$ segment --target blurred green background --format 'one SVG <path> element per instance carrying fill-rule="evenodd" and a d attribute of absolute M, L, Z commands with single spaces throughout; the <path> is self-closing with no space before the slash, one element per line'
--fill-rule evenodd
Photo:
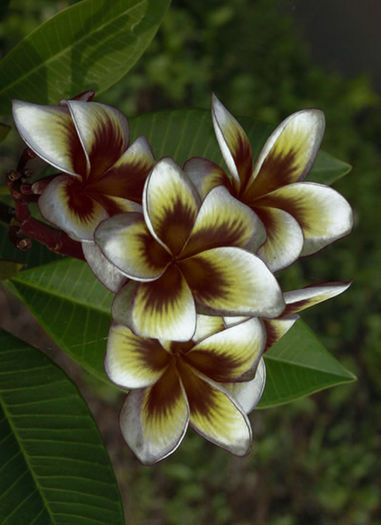
<path fill-rule="evenodd" d="M 354 170 L 334 186 L 351 202 L 355 212 L 355 229 L 351 236 L 281 273 L 280 278 L 286 289 L 326 281 L 355 279 L 351 289 L 343 295 L 306 313 L 303 317 L 317 332 L 323 343 L 340 361 L 358 376 L 358 382 L 330 390 L 282 407 L 254 413 L 251 418 L 256 442 L 254 454 L 246 458 L 235 458 L 189 432 L 179 451 L 159 465 L 150 468 L 142 467 L 123 442 L 118 430 L 117 413 L 122 399 L 80 377 L 79 383 L 87 396 L 110 451 L 125 503 L 127 523 L 132 525 L 191 524 L 278 525 L 331 524 L 356 525 L 381 523 L 379 497 L 381 441 L 381 349 L 381 236 L 381 176 L 380 159 L 381 111 L 380 99 L 369 76 L 346 71 L 347 77 L 320 64 L 315 63 L 304 35 L 303 14 L 296 17 L 294 12 L 303 1 L 269 0 L 174 0 L 158 34 L 143 58 L 121 82 L 97 99 L 115 105 L 130 116 L 153 110 L 184 107 L 209 107 L 210 92 L 214 91 L 235 116 L 249 116 L 276 125 L 291 113 L 305 107 L 320 107 L 326 112 L 327 128 L 323 149 L 352 164 Z M 13 0 L 0 26 L 0 42 L 4 53 L 39 24 L 72 2 L 45 0 Z M 324 41 L 329 54 L 330 42 Z"/>

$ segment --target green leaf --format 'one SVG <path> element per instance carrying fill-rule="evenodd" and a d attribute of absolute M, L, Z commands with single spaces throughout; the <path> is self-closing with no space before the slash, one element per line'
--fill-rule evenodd
<path fill-rule="evenodd" d="M 22 272 L 12 278 L 11 282 L 19 297 L 30 309 L 39 322 L 60 347 L 75 359 L 80 365 L 103 381 L 109 381 L 104 371 L 103 363 L 108 333 L 111 320 L 111 304 L 113 296 L 94 276 L 86 263 L 74 259 L 68 258 L 63 260 Z"/>
<path fill-rule="evenodd" d="M 210 112 L 205 110 L 186 109 L 188 110 L 175 110 L 158 112 L 144 115 L 130 119 L 132 130 L 134 137 L 144 135 L 150 141 L 157 159 L 163 156 L 171 156 L 181 165 L 192 156 L 204 156 L 220 165 L 224 164 L 213 130 Z M 307 179 L 326 184 L 330 184 L 350 171 L 350 165 L 337 159 L 326 152 L 320 151 Z M 248 136 L 252 146 L 254 159 L 258 156 L 266 140 L 273 130 L 272 126 L 247 118 L 238 118 Z"/>
<path fill-rule="evenodd" d="M 76 388 L 66 375 L 43 354 L 7 333 L 0 331 L 0 522 L 8 525 L 53 523 L 57 524 L 124 524 L 123 513 L 118 488 L 110 462 L 99 433 L 86 404 Z"/>
<path fill-rule="evenodd" d="M 352 373 L 347 370 L 324 348 L 315 335 L 303 321 L 299 319 L 287 334 L 270 349 L 265 355 L 267 375 L 265 391 L 257 408 L 267 408 L 286 403 L 329 387 L 345 383 L 353 382 L 356 378 Z"/>
<path fill-rule="evenodd" d="M 320 183 L 330 185 L 350 172 L 353 166 L 343 161 L 342 161 L 323 151 L 320 151 L 314 164 L 306 179 Z"/>
<path fill-rule="evenodd" d="M 55 104 L 62 98 L 69 98 L 87 89 L 93 89 L 98 93 L 108 88 L 122 78 L 137 61 L 151 41 L 171 0 L 83 0 L 57 14 L 26 37 L 0 62 L 0 112 L 6 113 L 10 111 L 10 98 L 19 98 L 33 102 Z"/>

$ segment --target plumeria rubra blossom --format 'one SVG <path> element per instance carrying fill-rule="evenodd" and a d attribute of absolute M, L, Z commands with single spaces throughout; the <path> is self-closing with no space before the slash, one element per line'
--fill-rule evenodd
<path fill-rule="evenodd" d="M 64 231 L 75 240 L 92 241 L 94 231 L 99 222 L 112 215 L 126 211 L 140 210 L 143 186 L 146 178 L 154 162 L 151 148 L 144 137 L 139 137 L 129 146 L 129 129 L 126 117 L 116 109 L 100 103 L 77 100 L 68 100 L 57 106 L 46 106 L 15 100 L 13 104 L 13 115 L 19 133 L 28 146 L 38 156 L 62 172 L 49 183 L 39 199 L 40 212 L 46 219 Z"/>
<path fill-rule="evenodd" d="M 275 318 L 283 311 L 284 305 L 282 294 L 276 279 L 261 260 L 252 253 L 264 239 L 260 221 L 252 211 L 237 200 L 223 187 L 214 188 L 202 202 L 193 186 L 179 167 L 168 157 L 158 162 L 147 179 L 143 193 L 143 213 L 128 213 L 117 215 L 101 223 L 95 233 L 95 240 L 106 258 L 131 280 L 116 295 L 113 306 L 114 318 L 126 325 L 141 336 L 180 341 L 187 341 L 193 336 L 196 325 L 196 304 L 216 315 L 256 315 Z"/>
<path fill-rule="evenodd" d="M 263 148 L 255 165 L 253 165 L 252 150 L 246 133 L 237 121 L 213 94 L 212 103 L 212 118 L 216 135 L 223 157 L 231 175 L 231 180 L 221 168 L 207 159 L 197 158 L 190 159 L 183 167 L 203 195 L 219 184 L 228 188 L 232 195 L 253 209 L 266 228 L 267 239 L 257 252 L 273 272 L 293 263 L 300 255 L 312 254 L 337 239 L 349 233 L 352 226 L 352 213 L 349 204 L 337 191 L 324 185 L 311 182 L 303 182 L 316 156 L 323 136 L 325 124 L 324 115 L 320 110 L 312 109 L 303 110 L 293 114 L 281 123 L 270 136 Z"/>
<path fill-rule="evenodd" d="M 265 384 L 265 368 L 261 357 L 265 344 L 265 331 L 259 319 L 249 319 L 226 329 L 221 317 L 198 315 L 196 332 L 191 340 L 184 342 L 171 342 L 137 336 L 127 327 L 121 324 L 112 324 L 109 335 L 105 364 L 106 371 L 111 380 L 123 388 L 130 389 L 121 413 L 120 423 L 123 435 L 129 445 L 143 463 L 152 464 L 166 457 L 177 448 L 184 436 L 188 423 L 205 438 L 237 455 L 245 455 L 249 450 L 252 439 L 251 427 L 246 414 L 252 410 L 260 399 Z M 254 379 L 241 383 L 242 376 L 251 370 L 255 375 Z"/>

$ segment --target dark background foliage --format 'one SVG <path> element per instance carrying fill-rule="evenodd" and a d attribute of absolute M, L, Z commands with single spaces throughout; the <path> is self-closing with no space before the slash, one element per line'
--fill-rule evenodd
<path fill-rule="evenodd" d="M 85 376 L 74 372 L 90 404 L 110 452 L 126 505 L 127 523 L 140 525 L 204 523 L 245 525 L 264 523 L 271 525 L 332 524 L 356 525 L 381 523 L 379 507 L 380 455 L 380 390 L 381 282 L 380 275 L 381 251 L 379 202 L 381 193 L 380 153 L 381 113 L 380 100 L 369 75 L 362 73 L 357 57 L 352 71 L 345 61 L 345 71 L 340 73 L 340 52 L 333 61 L 330 51 L 342 41 L 341 26 L 349 27 L 353 9 L 341 9 L 336 31 L 329 12 L 307 10 L 302 1 L 265 0 L 176 0 L 170 9 L 157 36 L 141 60 L 125 78 L 97 99 L 117 106 L 130 116 L 144 112 L 173 107 L 209 107 L 209 94 L 213 89 L 234 115 L 250 116 L 276 125 L 291 112 L 308 106 L 321 107 L 326 112 L 327 130 L 323 146 L 325 150 L 353 165 L 353 171 L 335 185 L 353 205 L 356 225 L 353 234 L 316 255 L 295 265 L 280 276 L 285 289 L 290 289 L 313 282 L 355 279 L 351 289 L 343 296 L 319 306 L 304 316 L 330 351 L 358 376 L 358 381 L 348 386 L 341 386 L 285 406 L 254 414 L 255 453 L 246 458 L 234 458 L 190 432 L 179 451 L 163 463 L 152 468 L 143 468 L 123 443 L 118 430 L 117 413 L 122 399 Z M 5 52 L 37 25 L 67 5 L 67 1 L 33 0 L 14 0 L 0 27 L 0 38 Z M 352 46 L 367 35 L 352 34 Z M 371 74 L 373 60 L 363 59 Z M 25 323 L 18 317 L 19 329 L 25 330 Z M 356 54 L 367 53 L 369 49 L 362 47 Z M 307 36 L 315 47 L 311 54 Z M 51 346 L 42 338 L 39 346 Z M 323 26 L 313 28 L 314 19 Z M 325 21 L 330 30 L 325 33 Z"/>

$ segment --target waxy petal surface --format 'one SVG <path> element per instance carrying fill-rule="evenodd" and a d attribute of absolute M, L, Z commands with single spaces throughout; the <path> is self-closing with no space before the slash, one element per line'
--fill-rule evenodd
<path fill-rule="evenodd" d="M 171 265 L 158 280 L 147 283 L 129 283 L 121 289 L 115 298 L 112 310 L 113 316 L 116 321 L 126 324 L 136 333 L 144 337 L 156 338 L 161 340 L 180 341 L 189 341 L 195 332 L 196 322 L 196 313 L 194 301 L 192 294 L 183 276 L 176 266 Z"/>
<path fill-rule="evenodd" d="M 109 290 L 113 293 L 116 293 L 128 280 L 124 274 L 104 256 L 98 245 L 94 242 L 82 242 L 82 249 L 86 260 L 91 270 L 100 282 Z"/>
<path fill-rule="evenodd" d="M 270 136 L 266 142 L 259 156 L 250 182 L 248 191 L 251 197 L 263 195 L 277 188 L 303 179 L 310 169 L 319 149 L 323 137 L 325 126 L 325 121 L 323 112 L 317 109 L 301 110 L 291 115 L 280 124 Z"/>
<path fill-rule="evenodd" d="M 147 141 L 144 137 L 138 137 L 108 171 L 91 186 L 91 190 L 110 196 L 127 199 L 141 205 L 144 185 L 148 175 L 154 163 L 154 158 L 150 147 Z"/>
<path fill-rule="evenodd" d="M 264 390 L 266 379 L 266 370 L 263 358 L 261 358 L 258 364 L 255 376 L 252 380 L 242 382 L 224 383 L 223 386 L 246 414 L 249 414 L 259 402 Z"/>
<path fill-rule="evenodd" d="M 161 247 L 148 231 L 142 214 L 134 213 L 128 213 L 117 215 L 102 223 L 97 229 L 95 235 L 95 240 L 108 260 L 124 273 L 129 278 L 140 281 L 148 281 L 157 279 L 164 271 L 169 261 L 169 256 L 165 250 Z"/>
<path fill-rule="evenodd" d="M 186 257 L 208 249 L 220 246 L 234 246 L 244 248 L 251 252 L 255 252 L 258 247 L 263 243 L 266 237 L 266 232 L 262 223 L 254 212 L 248 207 L 233 197 L 225 187 L 220 186 L 211 190 L 204 199 L 188 241 L 181 253 L 179 257 Z"/>
<path fill-rule="evenodd" d="M 282 315 L 282 318 L 301 311 L 314 305 L 334 297 L 344 292 L 350 287 L 351 283 L 337 282 L 332 283 L 325 283 L 320 285 L 312 286 L 284 293 L 284 298 L 286 303 L 286 307 Z"/>
<path fill-rule="evenodd" d="M 288 212 L 276 208 L 265 207 L 261 208 L 257 208 L 256 211 L 266 228 L 267 236 L 265 243 L 258 250 L 257 255 L 265 262 L 269 269 L 273 272 L 277 271 L 288 266 L 298 258 L 303 248 L 304 238 L 301 228 L 296 220 Z"/>
<path fill-rule="evenodd" d="M 120 423 L 122 433 L 127 443 L 143 464 L 153 464 L 171 454 L 179 445 L 186 431 L 189 418 L 189 410 L 176 371 L 170 366 L 157 383 L 146 389 L 140 389 L 129 393 L 121 412 Z"/>
<path fill-rule="evenodd" d="M 261 205 L 266 205 L 283 209 L 292 215 L 298 222 L 303 230 L 304 240 L 302 255 L 310 255 L 336 240 L 348 234 L 352 228 L 353 222 L 352 210 L 345 198 L 332 188 L 316 183 L 303 182 L 291 184 L 272 192 L 260 201 Z"/>
<path fill-rule="evenodd" d="M 280 315 L 284 308 L 284 303 L 281 291 L 275 278 L 263 262 L 257 257 L 243 249 L 232 247 L 219 247 L 201 253 L 179 262 L 180 266 L 196 300 L 206 307 L 217 313 L 227 315 L 241 315 L 273 317 Z"/>
<path fill-rule="evenodd" d="M 46 162 L 66 173 L 74 175 L 86 175 L 86 156 L 76 131 L 74 124 L 67 108 L 60 106 L 47 106 L 34 104 L 17 100 L 13 100 L 13 115 L 16 126 L 21 136 L 28 146 L 41 158 Z"/>
<path fill-rule="evenodd" d="M 250 447 L 252 438 L 250 425 L 246 416 L 232 399 L 220 386 L 205 378 L 201 378 L 193 372 L 192 368 L 181 362 L 179 367 L 181 380 L 185 390 L 189 406 L 190 414 L 190 422 L 192 427 L 205 438 L 237 455 L 245 455 L 248 451 Z"/>
<path fill-rule="evenodd" d="M 265 347 L 266 335 L 264 328 L 260 320 L 256 318 L 252 318 L 241 323 L 214 334 L 208 337 L 193 347 L 189 352 L 184 355 L 184 360 L 190 364 L 203 374 L 215 381 L 220 382 L 228 382 L 237 380 L 245 373 L 256 365 Z"/>
<path fill-rule="evenodd" d="M 221 185 L 230 188 L 231 186 L 231 182 L 223 169 L 213 162 L 201 157 L 194 157 L 185 162 L 183 169 L 189 177 L 199 193 L 204 198 L 208 192 L 215 187 Z"/>
<path fill-rule="evenodd" d="M 205 315 L 203 314 L 197 314 L 196 325 L 196 330 L 193 336 L 193 341 L 198 342 L 215 333 L 225 329 L 225 326 L 222 317 Z"/>
<path fill-rule="evenodd" d="M 108 217 L 106 210 L 95 200 L 86 194 L 83 190 L 82 184 L 78 178 L 66 175 L 59 175 L 50 182 L 39 199 L 38 203 L 42 216 L 50 222 L 64 231 L 71 237 L 76 240 L 87 241 L 92 241 L 94 237 L 94 232 L 99 223 L 103 220 Z"/>
<path fill-rule="evenodd" d="M 110 106 L 94 102 L 86 102 L 75 100 L 68 100 L 66 103 L 69 109 L 79 137 L 87 156 L 87 173 L 91 172 L 91 178 L 95 179 L 100 176 L 111 167 L 128 147 L 129 135 L 128 123 L 126 117 L 118 110 Z"/>
<path fill-rule="evenodd" d="M 245 132 L 239 123 L 223 105 L 214 94 L 212 97 L 212 119 L 216 137 L 226 164 L 230 172 L 234 179 L 234 188 L 243 190 L 251 176 L 253 168 L 253 163 L 251 145 Z"/>
<path fill-rule="evenodd" d="M 291 315 L 285 318 L 275 319 L 263 319 L 264 324 L 266 332 L 266 345 L 265 352 L 271 347 L 285 335 L 299 318 L 299 315 Z"/>
<path fill-rule="evenodd" d="M 107 374 L 112 381 L 123 388 L 129 389 L 133 389 L 145 387 L 153 385 L 164 373 L 171 359 L 170 355 L 161 346 L 158 341 L 154 339 L 142 338 L 136 335 L 127 327 L 121 324 L 113 323 L 109 331 L 105 361 L 105 369 Z"/>
<path fill-rule="evenodd" d="M 187 177 L 171 158 L 165 158 L 156 164 L 147 180 L 143 194 L 143 207 L 146 223 L 153 236 L 174 255 L 179 253 L 187 239 L 193 227 L 199 207 L 200 201 L 196 191 Z"/>

